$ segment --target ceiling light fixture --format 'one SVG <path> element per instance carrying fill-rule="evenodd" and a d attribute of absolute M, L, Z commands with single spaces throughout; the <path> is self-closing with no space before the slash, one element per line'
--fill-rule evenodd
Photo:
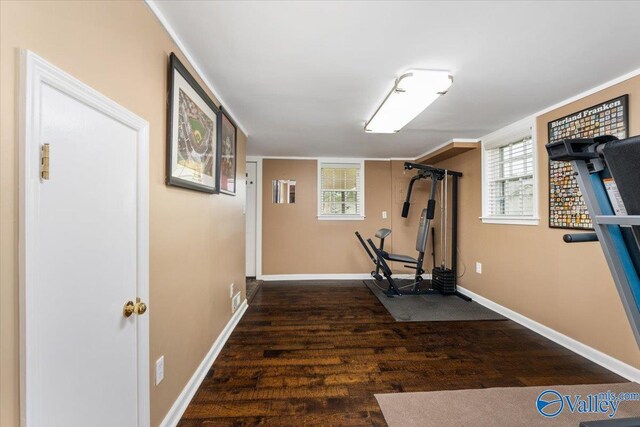
<path fill-rule="evenodd" d="M 448 71 L 418 70 L 409 70 L 397 78 L 393 88 L 371 118 L 365 125 L 365 131 L 372 133 L 394 133 L 398 132 L 439 97 L 447 92 L 453 81 L 453 78 Z"/>

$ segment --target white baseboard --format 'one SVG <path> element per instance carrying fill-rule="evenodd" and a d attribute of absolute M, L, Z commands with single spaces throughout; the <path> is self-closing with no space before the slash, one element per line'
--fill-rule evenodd
<path fill-rule="evenodd" d="M 246 298 L 233 315 L 221 333 L 215 341 L 207 354 L 176 400 L 160 425 L 162 427 L 174 427 L 177 425 L 207 373 L 229 337 L 248 307 Z"/>
<path fill-rule="evenodd" d="M 292 274 L 270 275 L 262 275 L 257 277 L 258 280 L 271 281 L 294 281 L 317 280 L 362 280 L 371 279 L 371 273 L 357 273 L 355 274 Z M 411 279 L 415 276 L 411 274 L 398 274 L 393 276 L 394 278 L 403 279 Z M 431 275 L 422 275 L 426 279 L 430 279 Z"/>
<path fill-rule="evenodd" d="M 263 275 L 257 278 L 260 280 L 269 281 L 293 281 L 316 280 L 364 280 L 372 277 L 369 273 L 364 273 L 362 274 L 289 274 Z"/>
<path fill-rule="evenodd" d="M 458 286 L 458 290 L 463 294 L 468 296 L 478 303 L 514 321 L 580 355 L 605 368 L 631 381 L 640 383 L 640 370 L 632 366 L 561 333 L 512 310 L 494 302 L 469 290 L 462 287 Z"/>

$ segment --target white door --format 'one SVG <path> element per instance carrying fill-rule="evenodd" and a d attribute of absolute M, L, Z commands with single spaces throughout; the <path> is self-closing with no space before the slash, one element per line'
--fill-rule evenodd
<path fill-rule="evenodd" d="M 247 184 L 246 196 L 246 277 L 256 277 L 256 223 L 257 183 L 257 162 L 246 162 L 246 186 Z"/>
<path fill-rule="evenodd" d="M 26 71 L 26 130 L 23 146 L 25 157 L 23 168 L 25 187 L 24 197 L 23 344 L 25 356 L 23 373 L 25 424 L 29 426 L 136 426 L 148 424 L 148 359 L 147 314 L 141 304 L 135 305 L 136 297 L 147 298 L 147 160 L 146 123 L 105 98 L 29 53 L 22 53 Z M 49 151 L 49 176 L 43 178 L 40 158 L 47 143 Z M 127 301 L 133 301 L 136 312 L 126 318 L 123 309 Z M 45 69 L 58 75 L 48 76 L 34 70 Z"/>

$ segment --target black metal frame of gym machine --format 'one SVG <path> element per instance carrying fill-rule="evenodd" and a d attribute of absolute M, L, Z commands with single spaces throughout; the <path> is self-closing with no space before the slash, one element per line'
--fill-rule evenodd
<path fill-rule="evenodd" d="M 452 225 L 451 246 L 451 267 L 455 289 L 457 286 L 457 267 L 458 203 L 458 179 L 463 176 L 461 172 L 442 169 L 417 163 L 405 162 L 404 170 L 418 170 L 417 174 L 411 178 L 402 211 L 402 217 L 407 219 L 411 203 L 411 197 L 414 183 L 422 179 L 431 179 L 432 183 L 426 210 L 426 228 L 425 241 L 423 245 L 424 250 L 419 253 L 416 266 L 406 265 L 404 266 L 416 270 L 412 289 L 404 290 L 399 287 L 392 276 L 392 271 L 385 259 L 382 249 L 377 247 L 370 237 L 367 242 L 375 254 L 375 258 L 364 244 L 360 236 L 356 233 L 372 261 L 376 264 L 376 274 L 381 269 L 390 286 L 385 293 L 390 296 L 414 295 L 440 293 L 441 292 L 431 287 L 421 289 L 420 286 L 423 282 L 421 274 L 425 272 L 422 268 L 429 231 L 433 232 L 430 226 L 430 221 L 434 218 L 436 202 L 435 195 L 438 181 L 442 181 L 448 174 L 452 179 L 452 193 L 451 216 Z M 469 297 L 456 290 L 451 295 L 455 295 L 467 301 L 472 301 Z"/>

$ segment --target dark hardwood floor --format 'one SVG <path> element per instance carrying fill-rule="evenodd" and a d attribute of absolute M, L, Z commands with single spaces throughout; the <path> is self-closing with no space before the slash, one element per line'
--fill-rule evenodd
<path fill-rule="evenodd" d="M 374 397 L 375 393 L 385 393 L 518 386 L 625 382 L 622 378 L 509 320 L 497 321 L 406 323 L 396 323 L 380 303 L 360 281 L 325 284 L 264 283 L 236 328 L 183 416 L 179 426 L 257 425 L 385 425 L 385 421 Z"/>

